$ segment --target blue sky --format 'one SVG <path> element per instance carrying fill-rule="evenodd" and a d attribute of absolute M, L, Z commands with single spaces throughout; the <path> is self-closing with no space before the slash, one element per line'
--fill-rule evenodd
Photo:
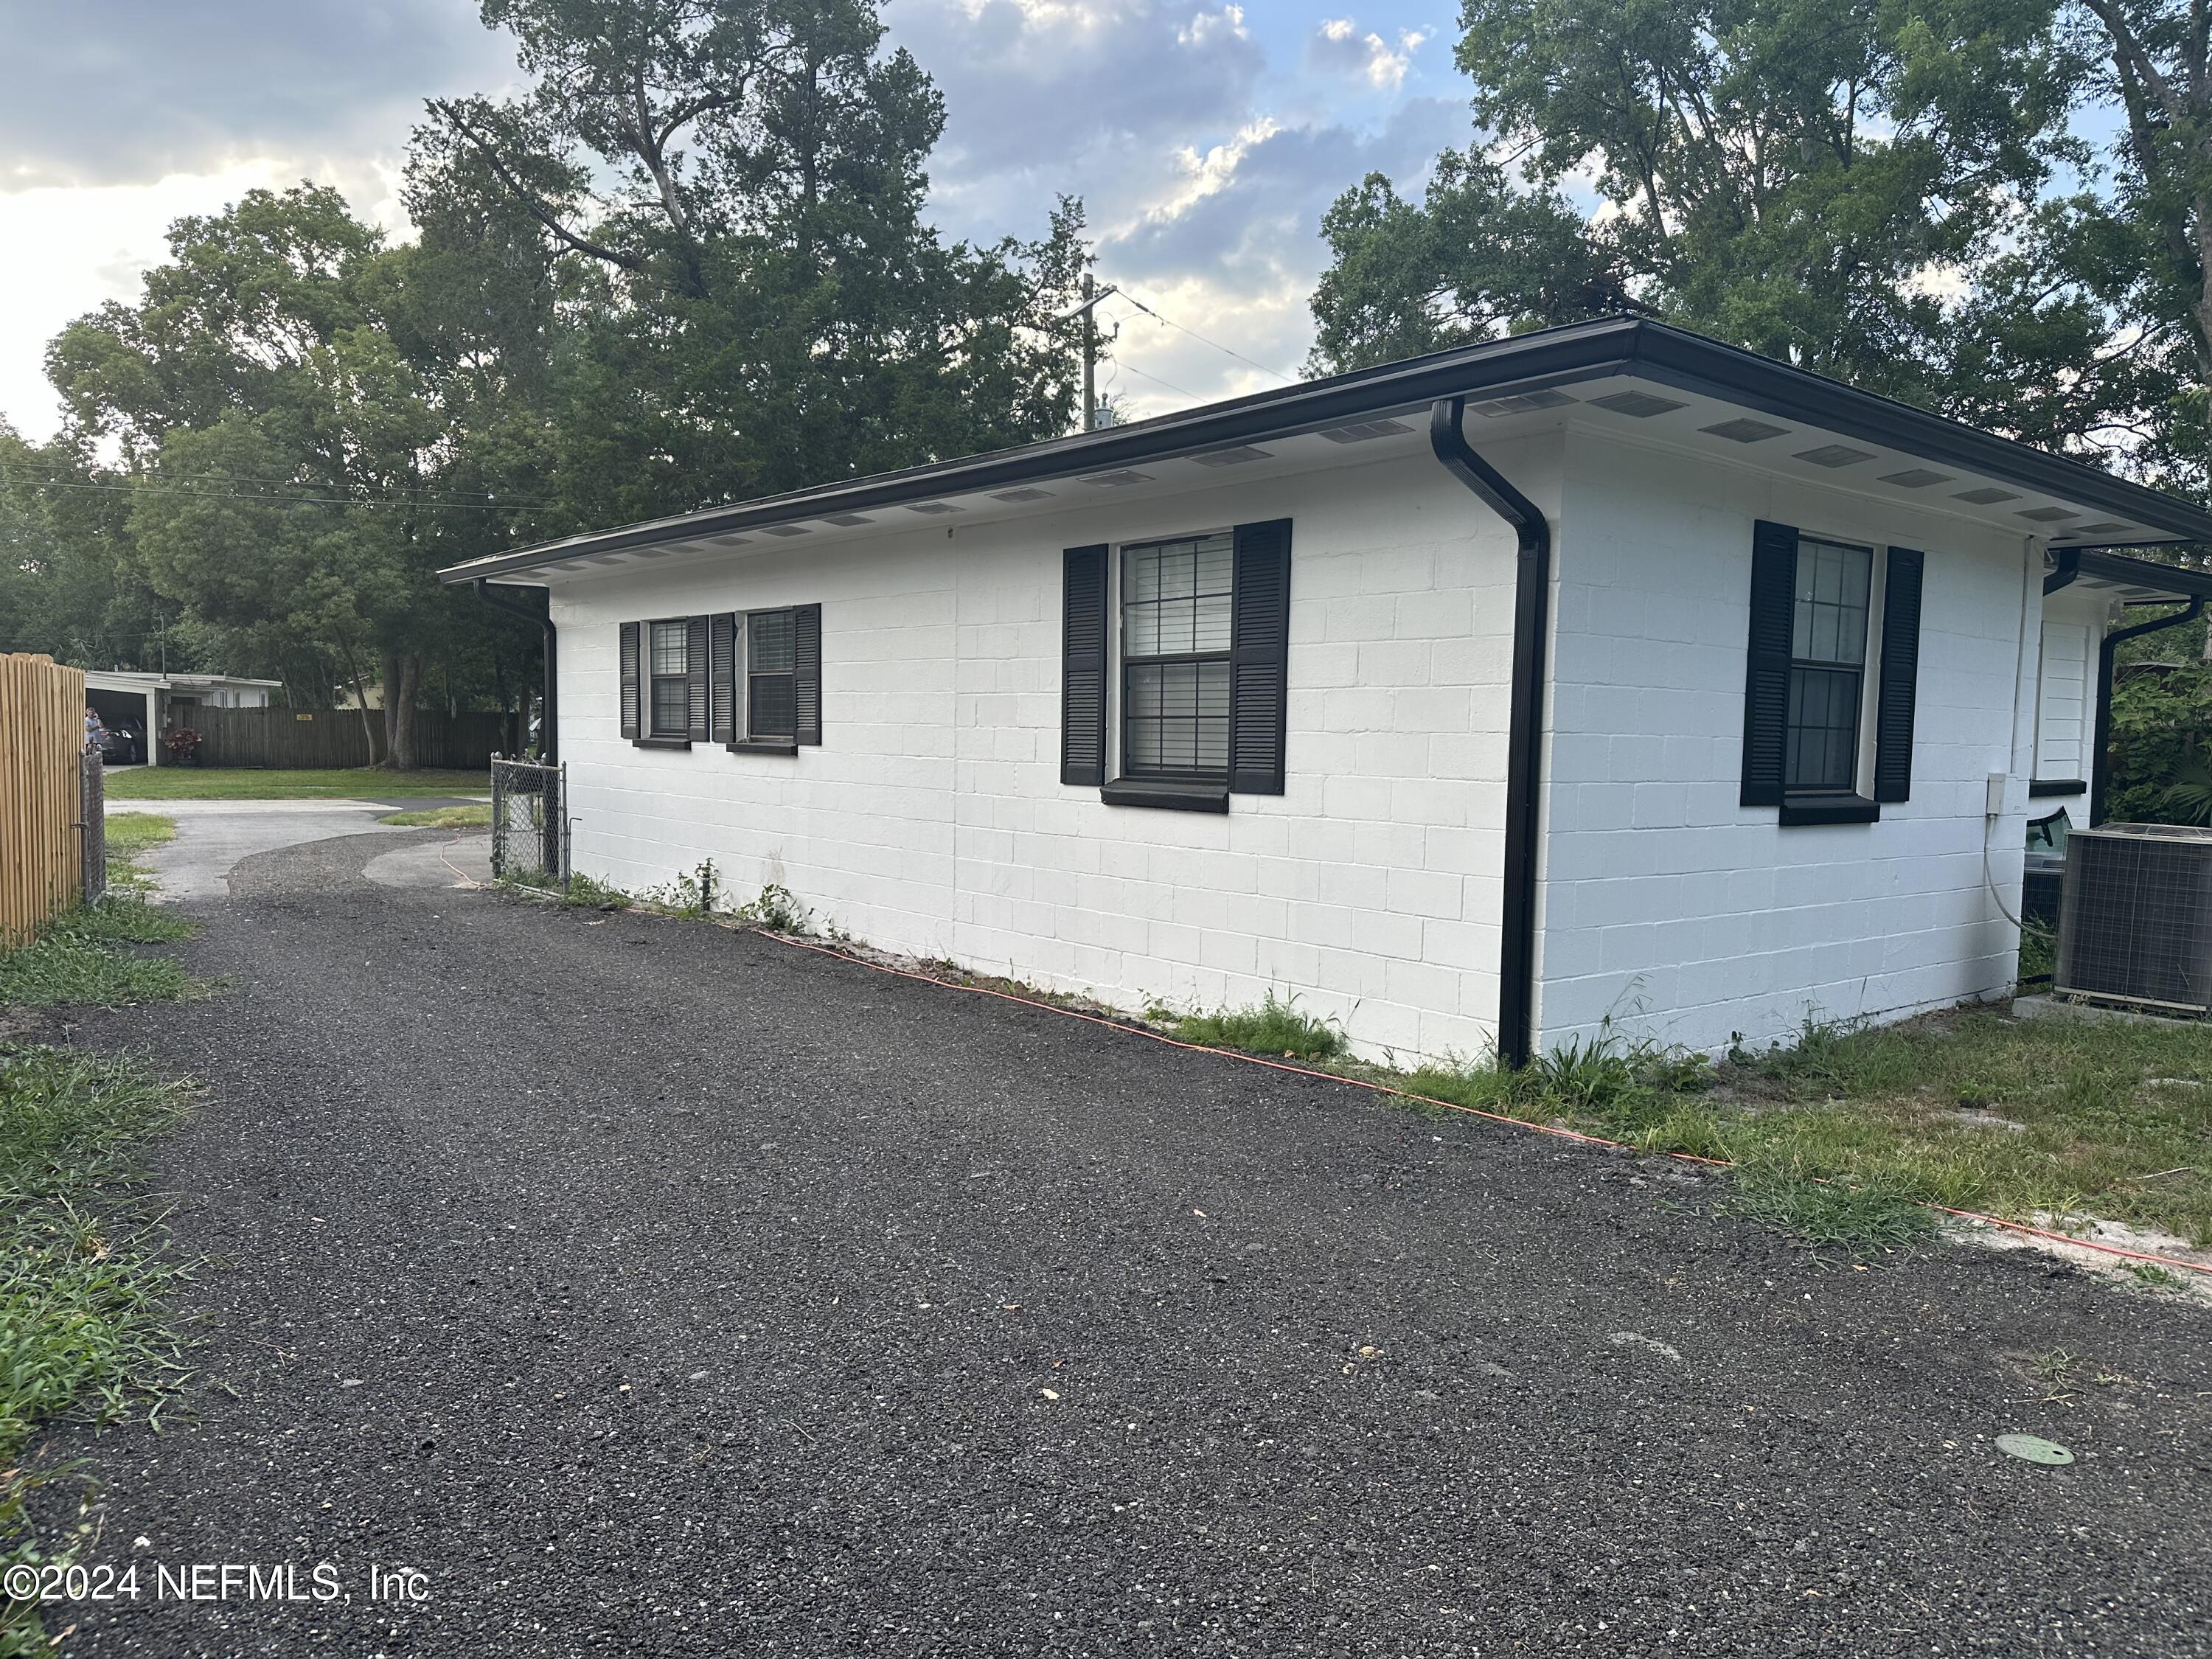
<path fill-rule="evenodd" d="M 1055 193 L 1085 197 L 1104 274 L 1178 324 L 1251 360 L 1251 364 L 1109 300 L 1120 361 L 1106 383 L 1139 414 L 1266 386 L 1298 368 L 1311 337 L 1306 301 L 1323 264 L 1317 222 L 1334 196 L 1372 169 L 1415 185 L 1437 151 L 1470 136 L 1466 85 L 1450 68 L 1454 0 L 1360 4 L 1252 0 L 890 0 L 892 40 L 911 48 L 947 96 L 949 129 L 932 166 L 935 220 L 950 233 L 981 238 L 1036 234 Z M 217 210 L 245 189 L 312 176 L 344 189 L 358 210 L 404 234 L 393 195 L 407 133 L 427 95 L 512 89 L 517 75 L 507 44 L 479 26 L 472 0 L 225 0 L 219 7 L 156 0 L 0 0 L 0 41 L 11 68 L 0 108 L 0 415 L 28 435 L 46 436 L 58 417 L 40 365 L 45 342 L 69 319 L 109 298 L 129 299 L 176 215 Z"/>

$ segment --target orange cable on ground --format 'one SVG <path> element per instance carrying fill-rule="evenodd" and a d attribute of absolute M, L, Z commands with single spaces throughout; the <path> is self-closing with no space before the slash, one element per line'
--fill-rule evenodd
<path fill-rule="evenodd" d="M 1325 1072 L 1241 1051 L 1189 1042 L 1121 1020 L 1113 1019 L 984 986 L 960 984 L 930 975 L 875 962 L 847 951 L 762 929 L 753 929 L 763 938 L 878 972 L 938 987 L 991 997 L 1149 1040 L 1177 1049 L 1219 1056 L 1283 1073 L 1363 1089 L 1560 1139 L 1614 1150 L 1634 1151 L 1627 1143 L 1400 1090 L 1370 1080 Z M 2178 1268 L 2212 1276 L 2212 1265 L 2082 1239 L 1989 1214 L 1923 1201 L 1926 1208 L 2007 1231 L 2172 1269 Z M 1671 1151 L 1659 1156 L 1711 1168 L 1733 1169 L 1734 1162 Z"/>

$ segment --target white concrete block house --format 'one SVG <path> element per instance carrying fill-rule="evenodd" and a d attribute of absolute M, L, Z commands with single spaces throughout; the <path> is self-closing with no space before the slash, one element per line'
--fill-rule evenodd
<path fill-rule="evenodd" d="M 549 590 L 558 752 L 569 766 L 575 868 L 629 889 L 659 884 L 711 858 L 738 892 L 775 883 L 864 941 L 1139 1008 L 1152 1000 L 1215 1006 L 1291 992 L 1372 1054 L 1522 1058 L 1604 1025 L 1705 1049 L 1789 1036 L 1807 1019 L 1887 1018 L 2005 992 L 2013 976 L 2026 822 L 2063 805 L 2081 823 L 2095 811 L 2103 641 L 2133 604 L 2201 607 L 2212 580 L 2099 550 L 2212 538 L 2212 514 L 2101 472 L 1679 331 L 1626 319 L 1540 331 L 1029 447 L 601 532 L 456 566 L 445 579 Z"/>

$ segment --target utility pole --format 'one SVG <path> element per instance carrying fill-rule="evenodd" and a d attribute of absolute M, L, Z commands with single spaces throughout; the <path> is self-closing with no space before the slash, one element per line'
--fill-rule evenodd
<path fill-rule="evenodd" d="M 1096 428 L 1095 368 L 1096 341 L 1094 283 L 1092 274 L 1087 270 L 1083 277 L 1084 302 L 1082 314 L 1083 347 L 1083 429 L 1089 432 Z"/>
<path fill-rule="evenodd" d="M 1082 326 L 1083 382 L 1082 431 L 1096 430 L 1097 409 L 1095 386 L 1095 368 L 1097 349 L 1095 308 L 1099 303 L 1118 291 L 1112 284 L 1097 288 L 1092 274 L 1086 270 L 1082 278 L 1082 299 L 1077 307 L 1060 314 L 1060 321 L 1080 316 Z"/>

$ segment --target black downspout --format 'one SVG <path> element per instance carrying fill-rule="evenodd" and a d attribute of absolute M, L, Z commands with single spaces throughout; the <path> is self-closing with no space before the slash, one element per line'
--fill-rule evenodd
<path fill-rule="evenodd" d="M 543 681 L 541 707 L 543 736 L 540 758 L 550 763 L 557 759 L 558 737 L 556 677 L 556 628 L 550 614 L 550 593 L 548 613 L 541 616 L 534 608 L 502 595 L 495 595 L 488 584 L 489 578 L 478 577 L 472 582 L 477 596 L 489 605 L 539 624 L 543 631 Z M 527 733 L 526 728 L 519 735 L 527 748 Z"/>
<path fill-rule="evenodd" d="M 2055 555 L 2056 568 L 2044 579 L 2042 592 L 2046 598 L 2072 584 L 2079 575 L 2080 549 L 2060 549 Z"/>
<path fill-rule="evenodd" d="M 1467 444 L 1462 425 L 1465 398 L 1439 398 L 1432 406 L 1429 438 L 1437 459 L 1516 531 L 1517 540 L 1503 866 L 1498 1048 L 1501 1062 L 1517 1068 L 1533 1057 L 1537 848 L 1540 818 L 1538 797 L 1552 534 L 1541 511 Z"/>
<path fill-rule="evenodd" d="M 2092 827 L 2104 822 L 2110 762 L 2109 752 L 2116 647 L 2122 641 L 2186 623 L 2204 614 L 2206 599 L 2202 594 L 2191 599 L 2185 611 L 2106 635 L 2100 648 L 2100 673 L 2089 803 L 2089 821 Z"/>

